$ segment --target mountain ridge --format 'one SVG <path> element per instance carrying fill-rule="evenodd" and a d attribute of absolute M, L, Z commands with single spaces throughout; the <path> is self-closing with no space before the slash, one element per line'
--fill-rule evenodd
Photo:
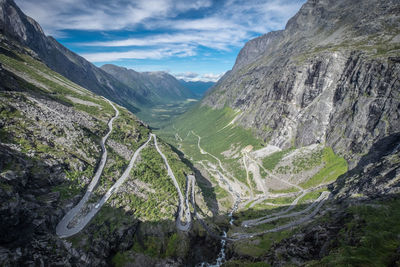
<path fill-rule="evenodd" d="M 175 77 L 165 72 L 160 71 L 156 72 L 137 72 L 134 70 L 123 67 L 110 64 L 106 64 L 100 67 L 100 68 L 134 90 L 137 91 L 147 99 L 155 103 L 165 102 L 166 100 L 173 101 L 181 101 L 189 98 L 193 98 L 194 96 L 191 91 L 180 83 L 178 81 Z"/>
<path fill-rule="evenodd" d="M 210 89 L 215 85 L 215 82 L 196 81 L 186 81 L 182 79 L 179 79 L 179 82 L 183 84 L 183 85 L 191 90 L 196 96 L 200 98 Z"/>
<path fill-rule="evenodd" d="M 0 30 L 3 34 L 16 40 L 31 49 L 44 62 L 52 69 L 85 88 L 111 99 L 135 112 L 139 111 L 142 105 L 146 106 L 151 104 L 146 94 L 142 94 L 143 92 L 140 86 L 135 86 L 131 87 L 124 84 L 102 69 L 97 67 L 82 57 L 69 50 L 50 36 L 46 36 L 38 23 L 30 17 L 25 16 L 13 0 L 2 0 L 0 3 L 2 11 L 5 10 L 0 16 Z M 179 90 L 185 91 L 178 83 Z"/>
<path fill-rule="evenodd" d="M 124 98 L 131 97 L 135 92 L 106 73 L 63 47 L 50 37 L 45 38 L 39 25 L 23 15 L 13 2 L 1 0 L 0 6 L 0 207 L 0 266 L 48 265 L 71 266 L 85 266 L 89 265 L 108 266 L 123 253 L 133 253 L 138 265 L 175 264 L 197 261 L 199 257 L 209 258 L 212 254 L 206 246 L 198 246 L 195 256 L 186 248 L 193 239 L 205 239 L 192 230 L 190 235 L 177 235 L 175 215 L 183 204 L 179 200 L 177 189 L 185 190 L 186 174 L 192 173 L 191 168 L 184 163 L 170 145 L 159 139 L 142 150 L 131 172 L 126 166 L 133 165 L 135 152 L 150 137 L 156 138 L 147 126 L 128 110 L 137 111 L 136 107 L 143 104 L 135 99 L 134 106 Z M 84 197 L 86 189 L 92 191 L 87 202 L 82 202 L 84 206 L 80 213 L 75 216 L 70 224 L 75 224 L 80 217 L 98 208 L 96 216 L 78 233 L 72 237 L 62 238 L 56 235 L 56 227 L 66 213 Z M 97 94 L 93 87 L 89 90 L 53 70 L 50 63 L 73 65 L 74 71 L 81 70 L 84 78 L 86 68 L 94 75 L 99 84 L 110 82 L 102 93 L 121 105 L 114 104 Z M 117 176 L 125 179 L 124 186 L 118 189 L 118 194 L 109 194 L 110 199 L 102 207 L 94 205 L 116 182 Z M 196 191 L 196 203 L 202 209 L 199 213 L 207 212 L 208 207 L 200 205 L 201 193 L 193 182 L 191 186 L 192 194 Z M 65 53 L 57 51 L 52 54 L 51 49 L 65 49 Z M 46 57 L 55 54 L 57 58 L 53 61 Z M 91 184 L 90 179 L 96 175 L 98 180 Z M 152 251 L 156 256 L 149 257 L 146 251 Z M 174 184 L 169 174 L 173 168 Z M 215 240 L 207 240 L 211 246 L 216 244 Z M 129 250 L 135 243 L 137 250 Z M 158 250 L 154 250 L 153 243 L 158 245 Z M 95 168 L 101 165 L 100 173 Z M 168 169 L 164 165 L 168 160 Z"/>

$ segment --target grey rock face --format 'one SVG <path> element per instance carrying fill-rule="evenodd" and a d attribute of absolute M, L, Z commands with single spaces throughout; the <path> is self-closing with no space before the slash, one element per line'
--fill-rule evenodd
<path fill-rule="evenodd" d="M 233 70 L 238 70 L 259 58 L 263 54 L 268 50 L 270 51 L 275 48 L 274 45 L 282 36 L 282 31 L 276 31 L 274 32 L 270 32 L 264 35 L 254 39 L 246 43 L 244 47 L 240 52 L 236 60 Z"/>
<path fill-rule="evenodd" d="M 332 189 L 337 200 L 342 201 L 351 198 L 359 198 L 364 199 L 375 198 L 387 195 L 395 195 L 400 193 L 400 134 L 398 133 L 384 138 L 374 144 L 370 149 L 369 153 L 363 156 L 355 168 L 338 178 L 337 182 L 332 187 Z"/>
<path fill-rule="evenodd" d="M 0 190 L 0 197 L 1 201 L 0 210 L 0 215 L 2 219 L 0 223 L 0 263 L 5 266 L 28 264 L 31 260 L 34 265 L 37 258 L 47 263 L 51 262 L 55 263 L 58 262 L 57 255 L 66 255 L 62 262 L 68 265 L 69 256 L 62 246 L 59 246 L 57 239 L 51 233 L 61 214 L 57 208 L 57 204 L 59 200 L 59 193 L 51 192 L 52 185 L 61 183 L 62 171 L 58 165 L 51 166 L 44 162 L 40 164 L 27 159 L 22 153 L 19 153 L 3 145 L 0 145 L 0 170 L 11 164 L 14 168 L 24 171 L 7 171 L 0 174 L 0 180 L 2 183 Z M 52 248 L 55 253 L 48 253 Z M 44 212 L 46 216 L 42 215 Z"/>
<path fill-rule="evenodd" d="M 294 145 L 303 146 L 315 143 L 325 143 L 354 162 L 358 160 L 360 154 L 366 153 L 372 144 L 383 137 L 400 131 L 399 118 L 399 95 L 400 81 L 395 77 L 400 77 L 399 50 L 400 18 L 399 13 L 400 5 L 398 1 L 339 1 L 322 0 L 307 2 L 287 24 L 285 30 L 266 34 L 247 43 L 241 51 L 231 72 L 227 73 L 207 95 L 201 104 L 220 109 L 226 105 L 243 112 L 237 123 L 247 128 L 256 129 L 257 134 L 271 144 L 284 148 Z"/>
<path fill-rule="evenodd" d="M 354 54 L 349 57 L 342 75 L 337 85 L 333 101 L 334 110 L 330 120 L 330 124 L 327 130 L 327 143 L 341 153 L 346 154 L 346 150 L 353 155 L 347 154 L 349 158 L 359 159 L 361 155 L 367 152 L 374 143 L 385 137 L 396 133 L 400 131 L 400 97 L 400 82 L 397 78 L 400 74 L 400 64 L 393 62 L 390 58 L 386 61 L 372 60 L 366 60 L 358 54 Z"/>

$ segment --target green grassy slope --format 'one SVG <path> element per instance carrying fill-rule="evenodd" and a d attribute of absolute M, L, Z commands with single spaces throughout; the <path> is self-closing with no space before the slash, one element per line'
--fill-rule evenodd
<path fill-rule="evenodd" d="M 233 124 L 229 125 L 230 122 L 239 114 L 230 108 L 228 107 L 218 110 L 213 109 L 206 107 L 201 107 L 198 105 L 187 112 L 173 122 L 178 134 L 184 138 L 190 131 L 193 131 L 202 138 L 201 145 L 204 149 L 213 154 L 218 155 L 222 152 L 230 149 L 231 144 L 237 144 L 242 147 L 249 145 L 258 148 L 262 145 L 262 141 L 256 138 L 252 132 L 252 131 Z M 171 134 L 175 133 L 172 125 L 162 130 Z"/>

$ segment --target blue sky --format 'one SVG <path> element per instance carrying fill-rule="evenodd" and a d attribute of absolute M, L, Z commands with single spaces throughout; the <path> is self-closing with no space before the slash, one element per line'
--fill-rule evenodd
<path fill-rule="evenodd" d="M 15 0 L 22 10 L 41 24 L 46 34 L 51 35 L 64 45 L 98 66 L 109 63 L 126 67 L 139 71 L 166 71 L 181 79 L 192 80 L 216 81 L 222 74 L 231 69 L 240 50 L 247 41 L 270 31 L 283 29 L 288 19 L 297 12 L 305 0 L 213 0 L 76 0 Z"/>

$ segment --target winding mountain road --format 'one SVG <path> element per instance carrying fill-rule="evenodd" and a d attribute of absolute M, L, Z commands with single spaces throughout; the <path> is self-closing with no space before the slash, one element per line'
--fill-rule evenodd
<path fill-rule="evenodd" d="M 254 199 L 254 189 L 252 188 L 252 184 L 250 180 L 249 172 L 247 164 L 245 157 L 244 155 L 243 158 L 243 163 L 245 168 L 246 176 L 246 180 L 249 186 L 250 192 L 250 199 Z"/>
<path fill-rule="evenodd" d="M 278 178 L 273 175 L 267 171 L 264 167 L 255 160 L 248 155 L 247 155 L 250 160 L 257 164 L 262 168 L 263 168 L 266 173 L 272 177 L 282 182 L 292 186 L 300 190 L 300 195 L 285 209 L 279 212 L 271 214 L 261 217 L 255 219 L 247 220 L 242 222 L 241 226 L 248 227 L 259 225 L 274 221 L 281 218 L 291 217 L 300 215 L 309 211 L 315 206 L 318 201 L 324 200 L 327 193 L 327 191 L 322 192 L 322 193 L 318 199 L 305 209 L 301 211 L 285 215 L 283 215 L 295 208 L 299 200 L 306 195 L 306 193 L 319 189 L 321 185 L 316 187 L 305 189 L 299 186 Z M 275 197 L 272 193 L 268 196 L 255 201 L 251 204 L 256 204 L 256 202 L 260 202 L 269 198 L 279 197 L 283 197 L 283 196 L 287 197 L 290 195 L 297 194 L 299 193 L 286 193 L 282 194 L 276 194 Z M 319 199 L 322 198 L 322 200 Z M 252 205 L 249 206 L 252 207 Z"/>
<path fill-rule="evenodd" d="M 116 112 L 114 117 L 112 117 L 108 123 L 109 132 L 104 136 L 101 141 L 102 153 L 99 165 L 84 195 L 77 205 L 68 211 L 56 227 L 56 232 L 59 237 L 65 238 L 76 234 L 84 228 L 108 200 L 119 188 L 125 181 L 128 177 L 140 153 L 148 144 L 153 137 L 155 148 L 162 158 L 167 168 L 167 174 L 171 178 L 178 193 L 179 200 L 176 224 L 177 229 L 181 231 L 188 231 L 192 223 L 192 215 L 190 211 L 189 199 L 191 198 L 191 203 L 193 207 L 195 216 L 202 221 L 196 210 L 194 190 L 195 190 L 195 179 L 193 175 L 187 175 L 187 184 L 185 198 L 183 195 L 176 178 L 170 166 L 166 157 L 159 147 L 157 141 L 156 134 L 150 133 L 148 140 L 135 151 L 127 167 L 121 176 L 99 201 L 94 205 L 90 205 L 91 209 L 86 214 L 82 216 L 83 210 L 88 207 L 87 203 L 101 176 L 107 160 L 107 150 L 105 144 L 113 129 L 113 122 L 119 115 L 118 109 L 108 99 L 107 100 Z M 280 212 L 261 217 L 256 219 L 244 221 L 241 226 L 248 227 L 266 223 L 285 218 L 293 217 L 301 215 L 316 207 L 313 212 L 297 220 L 281 226 L 272 229 L 257 233 L 237 233 L 234 237 L 230 238 L 222 237 L 222 239 L 234 241 L 252 237 L 270 232 L 274 232 L 281 231 L 307 221 L 316 214 L 324 202 L 329 197 L 329 192 L 323 192 L 315 202 L 302 211 L 286 214 L 296 206 L 298 202 L 309 190 L 305 190 L 298 186 L 290 183 L 286 181 L 282 181 L 301 190 L 300 194 L 291 204 L 288 208 Z M 231 219 L 229 224 L 233 225 L 233 213 L 237 210 L 241 200 L 239 192 L 233 190 L 229 182 L 233 183 L 237 189 L 245 189 L 245 191 L 253 192 L 247 186 L 238 181 L 222 167 L 222 162 L 215 156 L 202 149 L 200 145 L 201 137 L 197 135 L 192 130 L 192 134 L 198 137 L 198 148 L 202 154 L 207 154 L 214 158 L 218 163 L 221 170 L 229 175 L 233 180 L 227 178 L 221 172 L 221 176 L 228 182 L 229 190 L 237 199 L 230 214 Z M 247 156 L 251 160 L 257 164 L 266 171 L 262 166 L 247 154 L 244 154 L 243 157 Z"/>
<path fill-rule="evenodd" d="M 113 128 L 113 122 L 119 115 L 118 109 L 106 98 L 117 114 L 108 121 L 109 132 L 101 139 L 102 154 L 101 159 L 96 172 L 83 197 L 78 204 L 66 213 L 56 227 L 56 233 L 59 237 L 64 238 L 74 235 L 81 231 L 90 221 L 107 201 L 119 188 L 127 179 L 140 153 L 154 137 L 154 144 L 157 151 L 162 157 L 167 168 L 168 175 L 173 181 L 174 185 L 178 191 L 179 199 L 178 214 L 176 222 L 177 228 L 182 231 L 189 231 L 191 224 L 191 216 L 188 198 L 188 191 L 187 193 L 185 201 L 178 183 L 165 155 L 162 152 L 158 146 L 156 135 L 151 133 L 148 140 L 136 150 L 127 167 L 121 176 L 99 201 L 83 216 L 80 215 L 83 211 L 87 203 L 101 176 L 107 160 L 107 151 L 105 144 Z M 188 177 L 188 187 L 190 187 L 189 181 L 192 181 L 192 201 L 194 204 L 194 177 Z M 183 223 L 183 216 L 185 216 L 185 220 Z M 69 227 L 72 221 L 73 225 Z"/>
<path fill-rule="evenodd" d="M 285 210 L 275 213 L 264 216 L 256 219 L 248 220 L 242 222 L 242 226 L 247 227 L 265 219 L 276 216 L 280 216 L 286 213 L 295 208 L 299 200 L 303 197 L 304 197 L 307 192 L 303 190 L 302 194 L 297 197 Z"/>
<path fill-rule="evenodd" d="M 253 233 L 237 233 L 232 237 L 228 238 L 229 241 L 237 241 L 251 238 L 273 232 L 279 232 L 288 229 L 306 222 L 313 218 L 319 211 L 322 206 L 327 199 L 329 198 L 330 194 L 330 192 L 324 191 L 315 203 L 316 207 L 315 208 L 311 213 L 304 216 L 296 220 L 286 224 L 267 230 L 259 232 Z M 280 217 L 276 219 L 285 218 L 282 216 L 278 217 Z"/>
<path fill-rule="evenodd" d="M 298 216 L 308 212 L 309 211 L 314 207 L 321 201 L 326 198 L 329 194 L 328 190 L 321 193 L 321 194 L 317 200 L 311 204 L 306 208 L 300 211 L 287 214 L 284 214 L 288 212 L 286 209 L 284 213 L 278 214 L 280 213 L 271 214 L 269 217 L 259 218 L 255 220 L 249 221 L 244 222 L 245 224 L 242 223 L 242 226 L 250 227 L 251 226 L 256 226 L 262 224 L 268 223 L 282 218 L 286 218 Z"/>
<path fill-rule="evenodd" d="M 154 139 L 154 143 L 157 151 L 161 156 L 163 158 L 164 162 L 167 167 L 168 176 L 173 180 L 174 185 L 176 188 L 178 192 L 179 200 L 178 213 L 178 217 L 176 221 L 176 225 L 179 230 L 184 231 L 188 231 L 191 225 L 191 215 L 187 198 L 186 199 L 186 203 L 187 205 L 185 210 L 185 201 L 181 190 L 174 174 L 170 166 L 166 157 L 162 152 L 158 146 L 156 136 L 155 134 L 150 134 L 150 138 L 153 137 Z M 183 213 L 185 213 L 185 221 L 184 223 L 182 219 L 184 215 Z"/>
<path fill-rule="evenodd" d="M 223 236 L 219 236 L 223 243 L 219 257 L 218 256 L 217 267 L 225 257 L 224 249 L 225 249 L 225 241 L 232 241 L 232 242 L 251 238 L 273 232 L 277 232 L 292 228 L 310 220 L 317 214 L 325 202 L 330 197 L 330 192 L 324 190 L 321 194 L 315 201 L 306 208 L 300 211 L 289 213 L 288 212 L 295 208 L 301 198 L 303 198 L 306 194 L 319 188 L 320 186 L 313 188 L 304 189 L 301 187 L 288 181 L 281 179 L 270 173 L 258 162 L 247 153 L 243 153 L 243 160 L 245 165 L 247 177 L 249 181 L 248 170 L 245 158 L 247 158 L 265 171 L 270 177 L 297 189 L 299 190 L 299 192 L 295 192 L 276 194 L 266 193 L 267 189 L 263 188 L 265 194 L 260 200 L 260 201 L 272 198 L 282 197 L 297 196 L 287 208 L 281 211 L 258 218 L 242 222 L 241 226 L 246 228 L 276 221 L 280 219 L 302 216 L 302 217 L 283 225 L 259 232 L 251 233 L 234 233 L 231 237 L 227 237 L 225 230 Z M 202 149 L 200 145 L 201 137 L 191 131 L 193 135 L 197 136 L 198 140 L 197 146 L 201 154 L 208 154 L 217 161 L 222 171 L 229 174 L 222 165 L 221 161 L 213 155 Z M 230 224 L 233 225 L 233 214 L 238 208 L 240 201 L 239 193 L 236 193 L 237 199 L 232 210 L 229 215 L 230 217 Z M 194 208 L 194 212 L 207 231 L 214 236 L 215 236 L 196 213 L 195 207 L 194 192 L 192 191 L 192 204 Z M 220 174 L 220 178 L 226 183 L 228 182 L 225 176 L 216 169 L 211 170 Z M 189 208 L 187 201 L 188 201 L 189 188 L 187 188 L 186 197 L 186 204 Z M 230 185 L 228 184 L 230 193 L 235 196 L 235 193 Z M 208 171 L 210 171 L 204 163 L 200 162 Z M 187 183 L 189 187 L 190 180 L 188 176 Z M 194 176 L 192 182 L 193 180 L 192 190 L 194 189 Z M 252 192 L 246 185 L 247 191 Z M 213 266 L 206 263 L 207 266 Z M 246 203 L 250 203 L 251 199 Z M 235 180 L 233 176 L 229 175 Z M 308 212 L 312 210 L 309 214 Z"/>
<path fill-rule="evenodd" d="M 201 154 L 208 155 L 215 159 L 218 163 L 219 166 L 223 172 L 227 174 L 227 176 L 226 176 L 221 173 L 221 176 L 223 176 L 228 184 L 229 184 L 230 188 L 234 188 L 234 195 L 236 196 L 241 194 L 238 192 L 241 192 L 243 196 L 245 194 L 242 192 L 251 192 L 250 188 L 248 186 L 241 182 L 237 179 L 223 167 L 221 160 L 217 157 L 210 153 L 206 151 L 200 146 L 201 139 L 202 138 L 193 131 L 191 131 L 192 134 L 198 138 L 198 145 L 197 143 L 198 149 L 199 149 Z M 229 176 L 230 178 L 226 177 Z"/>
<path fill-rule="evenodd" d="M 82 230 L 90 221 L 107 201 L 111 196 L 125 181 L 129 176 L 131 170 L 141 150 L 147 146 L 151 139 L 151 135 L 150 138 L 140 147 L 136 150 L 123 174 L 121 176 L 116 182 L 106 193 L 95 206 L 83 217 L 79 217 L 79 214 L 82 210 L 89 198 L 91 194 L 94 187 L 89 187 L 84 196 L 78 204 L 65 215 L 59 223 L 56 228 L 56 232 L 58 236 L 63 238 L 71 236 L 76 234 Z M 78 222 L 70 228 L 67 226 L 76 218 L 78 218 Z M 92 182 L 95 180 L 93 178 Z M 98 177 L 96 182 L 97 184 Z"/>
<path fill-rule="evenodd" d="M 112 125 L 114 120 L 119 116 L 119 112 L 116 108 L 112 103 L 112 102 L 106 99 L 116 112 L 114 117 L 112 117 L 108 123 L 109 130 L 107 134 L 102 138 L 101 143 L 101 147 L 103 152 L 101 158 L 101 159 L 96 172 L 91 182 L 88 187 L 86 192 L 84 196 L 76 206 L 67 213 L 59 223 L 56 228 L 56 232 L 58 236 L 63 237 L 67 237 L 72 235 L 80 231 L 87 223 L 91 218 L 91 217 L 86 220 L 82 220 L 76 227 L 72 228 L 67 227 L 72 220 L 78 212 L 80 212 L 88 200 L 97 184 L 102 173 L 107 160 L 107 150 L 105 146 L 105 143 L 112 131 L 113 126 Z"/>
<path fill-rule="evenodd" d="M 121 176 L 116 182 L 106 193 L 96 205 L 85 216 L 78 218 L 78 222 L 73 226 L 69 228 L 68 226 L 79 214 L 87 202 L 101 174 L 98 169 L 97 174 L 91 182 L 95 185 L 89 187 L 85 195 L 77 205 L 66 214 L 56 227 L 56 232 L 58 236 L 65 238 L 76 234 L 82 230 L 90 221 L 107 201 L 118 189 L 125 181 L 128 178 L 136 160 L 140 153 L 148 144 L 153 137 L 156 149 L 163 159 L 167 167 L 167 171 L 175 186 L 178 192 L 179 197 L 178 216 L 176 222 L 177 228 L 182 231 L 189 231 L 191 224 L 191 215 L 188 200 L 186 198 L 186 209 L 184 205 L 185 201 L 177 181 L 168 162 L 166 157 L 162 152 L 158 146 L 156 135 L 151 133 L 148 140 L 140 147 L 136 150 L 123 174 Z M 185 216 L 185 222 L 181 219 Z M 101 172 L 104 167 L 103 163 L 102 167 Z M 112 131 L 112 123 L 110 128 Z M 103 138 L 104 142 L 107 138 Z M 194 186 L 193 184 L 192 190 L 194 190 Z"/>
<path fill-rule="evenodd" d="M 285 180 L 281 179 L 270 172 L 264 168 L 264 166 L 251 157 L 248 153 L 244 153 L 247 157 L 261 168 L 263 169 L 263 171 L 273 178 L 280 181 L 281 182 L 296 188 L 302 191 L 304 190 L 303 188 L 295 184 L 289 182 Z"/>

